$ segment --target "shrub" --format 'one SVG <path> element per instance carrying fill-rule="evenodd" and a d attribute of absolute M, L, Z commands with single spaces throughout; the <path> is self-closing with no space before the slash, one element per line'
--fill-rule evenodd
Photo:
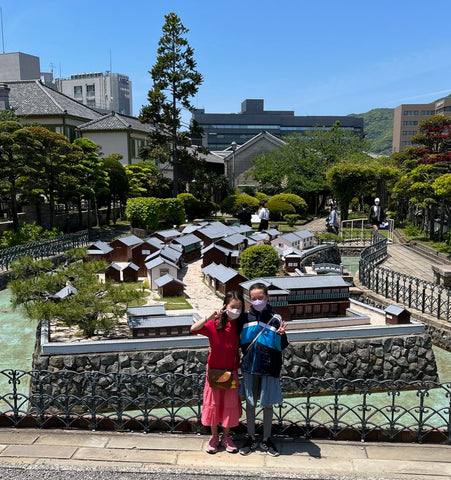
<path fill-rule="evenodd" d="M 232 195 L 225 198 L 221 203 L 221 212 L 229 214 L 235 216 L 242 207 L 245 202 L 247 204 L 250 211 L 257 211 L 258 205 L 259 203 L 257 199 L 246 194 L 242 194 L 238 195 Z"/>
<path fill-rule="evenodd" d="M 293 194 L 286 193 L 282 194 L 275 195 L 271 197 L 270 202 L 277 201 L 287 203 L 293 206 L 297 214 L 302 215 L 307 212 L 307 204 L 303 198 L 297 195 Z"/>
<path fill-rule="evenodd" d="M 295 208 L 291 204 L 284 202 L 275 200 L 274 202 L 272 199 L 266 205 L 270 212 L 270 218 L 273 220 L 281 220 L 284 215 L 291 214 L 295 214 Z"/>
<path fill-rule="evenodd" d="M 359 199 L 356 197 L 355 197 L 351 200 L 350 205 L 350 209 L 354 212 L 358 212 L 360 204 L 359 203 Z"/>
<path fill-rule="evenodd" d="M 155 230 L 158 228 L 160 216 L 160 206 L 161 200 L 154 197 L 142 197 L 140 198 L 136 198 L 128 199 L 125 212 L 126 217 L 130 222 L 132 227 L 143 228 L 150 230 Z"/>
<path fill-rule="evenodd" d="M 240 258 L 240 265 L 244 276 L 250 279 L 262 276 L 275 276 L 279 268 L 280 262 L 279 257 L 275 249 L 269 245 L 255 245 L 257 246 L 252 246 L 243 251 Z"/>
<path fill-rule="evenodd" d="M 257 192 L 255 195 L 255 196 L 257 199 L 259 204 L 263 202 L 264 203 L 268 202 L 270 197 L 267 195 L 261 192 Z"/>
<path fill-rule="evenodd" d="M 416 226 L 412 223 L 411 222 L 407 222 L 405 228 L 405 234 L 409 237 L 416 237 L 420 235 L 421 233 L 421 228 Z"/>
<path fill-rule="evenodd" d="M 283 218 L 287 223 L 290 227 L 294 227 L 296 223 L 300 220 L 300 216 L 297 214 L 287 214 L 283 216 Z"/>
<path fill-rule="evenodd" d="M 31 223 L 25 223 L 19 227 L 18 232 L 8 231 L 4 232 L 0 239 L 0 248 L 6 248 L 21 244 L 42 240 L 47 239 L 56 238 L 62 234 L 55 228 L 51 230 L 45 230 L 42 226 L 38 225 L 34 222 Z"/>

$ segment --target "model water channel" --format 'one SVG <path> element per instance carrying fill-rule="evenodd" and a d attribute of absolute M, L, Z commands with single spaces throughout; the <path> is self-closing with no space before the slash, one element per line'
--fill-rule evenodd
<path fill-rule="evenodd" d="M 0 358 L 0 411 L 6 405 L 1 401 L 1 397 L 10 392 L 10 387 L 7 376 L 3 375 L 1 371 L 10 369 L 27 371 L 32 369 L 32 360 L 36 337 L 36 323 L 23 317 L 19 311 L 13 311 L 11 307 L 9 290 L 0 290 L 0 337 L 1 341 Z M 434 352 L 437 364 L 440 382 L 451 382 L 451 352 L 435 347 Z M 439 391 L 431 391 L 426 402 L 433 405 L 436 410 L 439 405 L 446 409 L 449 405 L 449 399 L 443 390 Z M 418 404 L 417 392 L 407 391 L 400 393 L 406 409 Z M 371 404 L 376 405 L 386 405 L 391 402 L 387 392 L 380 392 L 371 395 Z M 352 405 L 360 405 L 361 395 L 347 395 L 346 402 L 349 408 L 347 416 L 352 417 Z M 315 402 L 321 410 L 326 406 L 334 403 L 334 397 L 328 395 L 315 398 Z M 301 396 L 296 398 L 287 398 L 286 403 L 293 406 L 303 401 Z M 26 396 L 28 395 L 28 385 L 23 382 L 20 386 L 21 392 Z M 294 416 L 289 420 L 296 421 L 296 409 L 293 409 L 292 414 L 287 417 Z M 342 420 L 352 423 L 350 418 Z M 184 413 L 180 411 L 181 416 Z"/>

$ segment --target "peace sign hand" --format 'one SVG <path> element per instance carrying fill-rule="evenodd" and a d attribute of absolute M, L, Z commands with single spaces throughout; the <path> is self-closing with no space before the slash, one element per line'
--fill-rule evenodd
<path fill-rule="evenodd" d="M 277 330 L 276 333 L 280 335 L 284 334 L 285 332 L 286 327 L 287 323 L 286 321 L 283 321 L 280 326 Z"/>

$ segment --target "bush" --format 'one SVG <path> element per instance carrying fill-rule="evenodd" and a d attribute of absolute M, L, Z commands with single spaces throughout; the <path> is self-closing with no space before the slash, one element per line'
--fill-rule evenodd
<path fill-rule="evenodd" d="M 240 265 L 244 276 L 245 276 L 249 279 L 256 278 L 262 276 L 275 276 L 280 266 L 280 259 L 275 249 L 269 245 L 255 245 L 257 246 L 252 246 L 243 251 L 240 258 Z"/>
<path fill-rule="evenodd" d="M 278 201 L 282 202 L 287 203 L 293 206 L 297 214 L 302 215 L 306 213 L 308 208 L 307 204 L 304 199 L 297 195 L 293 194 L 285 193 L 287 194 L 281 194 L 275 195 L 271 197 L 270 202 Z"/>
<path fill-rule="evenodd" d="M 227 197 L 222 201 L 220 206 L 223 213 L 227 213 L 234 216 L 240 211 L 245 202 L 248 206 L 249 210 L 252 212 L 257 211 L 258 205 L 259 203 L 257 199 L 246 194 L 242 194 L 238 195 L 232 195 Z"/>
<path fill-rule="evenodd" d="M 163 222 L 171 226 L 174 225 L 180 226 L 179 225 L 185 222 L 185 212 L 183 204 L 181 200 L 174 198 L 167 198 L 161 200 L 160 207 L 160 217 L 163 217 Z"/>
<path fill-rule="evenodd" d="M 355 197 L 351 200 L 350 205 L 350 209 L 354 212 L 358 212 L 359 210 L 360 202 L 359 204 L 359 199 L 356 197 Z"/>
<path fill-rule="evenodd" d="M 287 214 L 283 216 L 283 218 L 287 223 L 290 227 L 294 227 L 296 223 L 300 220 L 300 216 L 297 214 Z"/>
<path fill-rule="evenodd" d="M 206 201 L 202 202 L 195 198 L 192 194 L 188 193 L 178 194 L 177 198 L 183 202 L 185 213 L 187 219 L 192 220 L 196 218 L 201 218 L 209 216 L 213 214 L 216 210 L 216 206 L 214 203 Z"/>
<path fill-rule="evenodd" d="M 270 219 L 280 221 L 284 215 L 291 214 L 295 214 L 295 208 L 291 204 L 284 202 L 275 200 L 275 202 L 271 199 L 266 205 L 270 212 Z"/>
<path fill-rule="evenodd" d="M 263 203 L 267 203 L 269 201 L 270 197 L 267 195 L 261 192 L 257 192 L 255 195 L 255 196 L 257 199 L 259 204 Z"/>
<path fill-rule="evenodd" d="M 45 230 L 42 226 L 38 225 L 34 222 L 28 224 L 26 223 L 20 226 L 17 232 L 9 231 L 4 232 L 0 239 L 0 248 L 6 248 L 21 244 L 47 239 L 56 238 L 62 234 L 55 228 L 51 230 Z"/>
<path fill-rule="evenodd" d="M 421 232 L 421 228 L 416 226 L 412 223 L 411 222 L 407 222 L 405 228 L 405 234 L 409 237 L 416 237 L 420 236 Z"/>

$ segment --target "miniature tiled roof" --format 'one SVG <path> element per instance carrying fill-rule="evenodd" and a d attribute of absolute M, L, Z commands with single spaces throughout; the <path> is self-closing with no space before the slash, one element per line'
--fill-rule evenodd
<path fill-rule="evenodd" d="M 181 232 L 177 230 L 173 229 L 170 229 L 166 230 L 156 231 L 154 235 L 158 235 L 157 234 L 164 238 L 176 238 L 180 236 L 181 236 Z"/>
<path fill-rule="evenodd" d="M 78 293 L 78 290 L 74 287 L 72 285 L 68 285 L 54 295 L 62 299 L 63 299 L 70 295 L 74 295 Z"/>
<path fill-rule="evenodd" d="M 128 235 L 130 236 L 121 237 L 115 240 L 125 244 L 125 245 L 130 246 L 134 246 L 142 243 L 143 241 L 142 239 L 134 235 Z"/>
<path fill-rule="evenodd" d="M 248 238 L 253 240 L 256 242 L 267 240 L 267 236 L 265 233 L 261 232 L 255 232 Z"/>
<path fill-rule="evenodd" d="M 190 326 L 201 318 L 195 313 L 189 313 L 191 314 L 174 315 L 154 316 L 146 319 L 140 318 L 128 318 L 128 324 L 130 328 L 154 328 L 182 326 Z"/>
<path fill-rule="evenodd" d="M 393 304 L 391 304 L 384 310 L 385 312 L 390 314 L 397 315 L 401 314 L 402 312 L 406 310 L 405 307 L 403 307 Z"/>
<path fill-rule="evenodd" d="M 239 274 L 236 270 L 223 266 L 225 265 L 219 264 L 219 265 L 214 262 L 209 265 L 203 268 L 202 269 L 203 273 L 208 275 L 213 278 L 215 278 L 221 282 L 221 283 L 225 283 Z"/>
<path fill-rule="evenodd" d="M 232 250 L 222 246 L 213 243 L 208 246 L 204 248 L 201 250 L 201 254 L 203 254 L 207 252 L 212 249 L 216 249 L 222 252 L 226 255 L 228 255 L 232 253 L 233 252 Z"/>
<path fill-rule="evenodd" d="M 289 247 L 281 251 L 281 255 L 284 257 L 293 256 L 303 256 L 303 252 L 300 250 L 293 247 Z"/>
<path fill-rule="evenodd" d="M 114 249 L 113 248 L 109 246 L 109 245 L 101 241 L 98 241 L 88 247 L 87 249 L 87 253 L 91 255 L 102 254 L 106 254 L 112 251 Z"/>
<path fill-rule="evenodd" d="M 184 235 L 187 234 L 189 234 L 201 228 L 201 225 L 187 225 L 182 231 L 181 233 Z"/>
<path fill-rule="evenodd" d="M 15 109 L 15 113 L 19 116 L 41 116 L 66 115 L 79 118 L 86 120 L 96 120 L 102 117 L 102 114 L 87 106 L 49 87 L 37 80 L 25 81 L 8 82 L 7 84 L 10 89 L 9 96 L 10 106 Z"/>
<path fill-rule="evenodd" d="M 314 236 L 310 231 L 304 229 L 302 230 L 298 230 L 291 232 L 295 235 L 301 238 L 310 238 Z"/>
<path fill-rule="evenodd" d="M 122 114 L 115 112 L 109 114 L 102 117 L 83 124 L 77 128 L 83 131 L 98 131 L 96 130 L 104 131 L 133 130 L 147 133 L 154 129 L 154 127 L 148 124 L 141 123 L 138 118 Z"/>
<path fill-rule="evenodd" d="M 270 229 L 269 229 L 262 231 L 265 233 L 266 233 L 272 237 L 276 237 L 280 235 L 281 232 L 274 228 Z"/>
<path fill-rule="evenodd" d="M 294 234 L 295 233 L 288 232 L 290 233 L 286 233 L 279 237 L 278 238 L 277 240 L 273 240 L 274 242 L 279 241 L 279 243 L 281 239 L 284 239 L 291 243 L 298 242 L 300 241 L 300 237 Z"/>
<path fill-rule="evenodd" d="M 193 234 L 186 234 L 188 235 L 183 235 L 173 240 L 173 243 L 178 243 L 184 246 L 186 246 L 200 243 L 201 241 L 198 236 L 197 236 Z"/>
<path fill-rule="evenodd" d="M 146 268 L 150 270 L 162 264 L 166 264 L 175 268 L 179 271 L 179 267 L 174 263 L 167 259 L 162 257 L 163 256 L 159 256 L 145 263 Z"/>
<path fill-rule="evenodd" d="M 232 225 L 230 228 L 236 232 L 234 233 L 239 233 L 243 235 L 245 235 L 248 233 L 253 231 L 252 227 L 251 227 L 247 225 Z"/>
<path fill-rule="evenodd" d="M 341 276 L 337 275 L 311 275 L 309 276 L 294 276 L 272 277 L 262 277 L 240 283 L 241 286 L 246 290 L 254 283 L 261 282 L 269 286 L 270 285 L 277 287 L 279 289 L 287 290 L 311 288 L 344 287 L 349 287 L 349 283 L 345 282 Z"/>
<path fill-rule="evenodd" d="M 173 262 L 178 262 L 182 256 L 182 252 L 173 248 L 172 248 L 168 245 L 166 245 L 166 246 L 155 252 L 146 257 L 145 261 L 149 261 L 154 258 L 160 256 Z"/>
<path fill-rule="evenodd" d="M 155 280 L 155 284 L 159 287 L 165 286 L 166 285 L 172 282 L 178 283 L 179 284 L 185 286 L 185 284 L 180 280 L 176 278 L 169 274 L 166 274 L 161 277 L 160 277 Z"/>
<path fill-rule="evenodd" d="M 248 240 L 246 236 L 239 234 L 241 233 L 234 233 L 236 234 L 229 235 L 221 239 L 230 245 L 238 245 Z"/>
<path fill-rule="evenodd" d="M 145 306 L 131 307 L 127 308 L 127 315 L 136 317 L 143 316 L 147 316 L 164 315 L 166 311 L 164 305 L 143 305 Z"/>

